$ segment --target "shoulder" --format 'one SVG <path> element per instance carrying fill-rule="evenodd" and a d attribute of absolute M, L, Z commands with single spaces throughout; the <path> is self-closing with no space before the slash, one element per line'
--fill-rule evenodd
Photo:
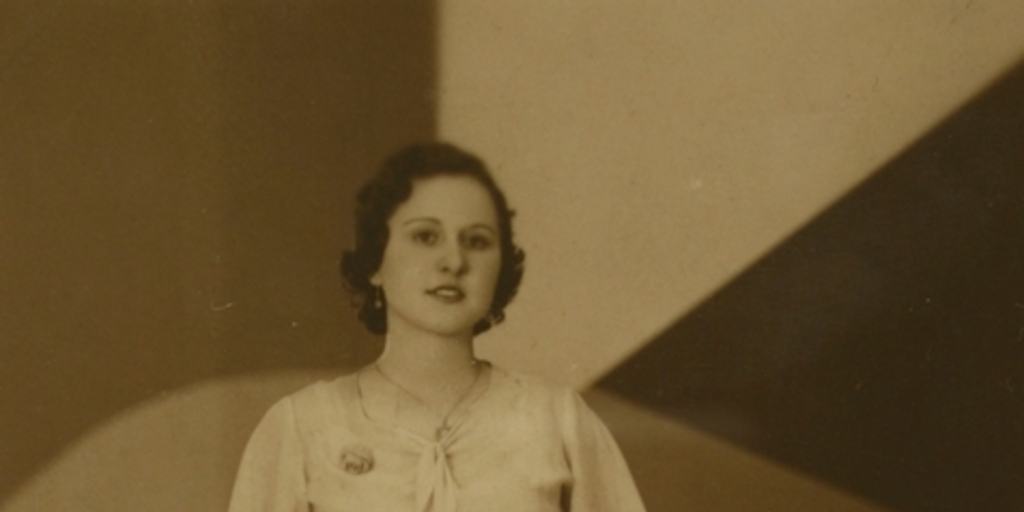
<path fill-rule="evenodd" d="M 546 405 L 560 413 L 567 408 L 574 408 L 583 403 L 582 399 L 577 391 L 569 387 L 555 383 L 543 377 L 506 370 L 500 367 L 492 366 L 494 382 L 508 392 L 519 395 L 522 399 Z"/>
<path fill-rule="evenodd" d="M 302 423 L 321 421 L 328 417 L 345 413 L 358 402 L 358 392 L 355 374 L 347 374 L 331 380 L 321 380 L 308 385 L 282 398 L 277 404 L 287 403 L 293 410 L 297 420 Z"/>
<path fill-rule="evenodd" d="M 301 402 L 316 401 L 329 401 L 342 399 L 346 399 L 356 385 L 356 376 L 354 373 L 340 376 L 330 380 L 322 380 L 314 382 L 289 394 L 282 399 L 284 401 Z"/>
<path fill-rule="evenodd" d="M 491 367 L 494 381 L 502 385 L 511 387 L 526 393 L 530 393 L 552 395 L 556 395 L 570 391 L 569 388 L 556 384 L 541 376 L 526 374 L 513 371 L 492 364 Z"/>
<path fill-rule="evenodd" d="M 345 375 L 334 379 L 318 381 L 307 385 L 277 400 L 265 413 L 260 423 L 260 429 L 280 431 L 301 431 L 336 420 L 346 415 L 352 407 L 356 407 L 357 397 L 356 383 L 354 375 Z"/>
<path fill-rule="evenodd" d="M 502 394 L 511 398 L 512 402 L 521 405 L 516 409 L 527 412 L 528 416 L 541 423 L 549 421 L 558 430 L 565 441 L 570 443 L 581 442 L 592 437 L 603 437 L 606 428 L 598 416 L 585 401 L 579 392 L 569 387 L 552 382 L 542 377 L 527 375 L 495 368 L 494 379 L 503 390 Z"/>

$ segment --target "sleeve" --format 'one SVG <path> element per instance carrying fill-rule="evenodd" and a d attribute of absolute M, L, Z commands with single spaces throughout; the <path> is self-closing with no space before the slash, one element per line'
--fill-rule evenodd
<path fill-rule="evenodd" d="M 644 512 L 645 509 L 626 462 L 611 434 L 603 423 L 576 392 L 570 390 L 565 393 L 562 409 L 563 419 L 563 435 L 567 460 L 573 477 L 564 505 L 569 512 Z"/>
<path fill-rule="evenodd" d="M 274 405 L 265 415 L 250 438 L 242 458 L 229 505 L 229 512 L 291 512 L 306 511 L 305 498 L 305 475 L 302 450 L 295 422 L 294 406 L 290 398 L 285 398 Z"/>

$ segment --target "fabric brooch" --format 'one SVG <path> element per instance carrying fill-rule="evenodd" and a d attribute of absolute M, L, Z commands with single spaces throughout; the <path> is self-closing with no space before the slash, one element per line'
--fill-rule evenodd
<path fill-rule="evenodd" d="M 358 475 L 366 473 L 372 470 L 374 465 L 373 453 L 369 447 L 362 445 L 349 445 L 342 449 L 340 458 L 341 466 L 345 471 L 351 474 Z"/>

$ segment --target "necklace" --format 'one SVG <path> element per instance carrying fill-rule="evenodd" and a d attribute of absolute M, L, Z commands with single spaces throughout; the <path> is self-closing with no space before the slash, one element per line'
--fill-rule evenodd
<path fill-rule="evenodd" d="M 450 409 L 441 418 L 440 424 L 435 431 L 435 440 L 440 441 L 453 427 L 448 423 L 452 415 L 473 391 L 480 377 L 481 371 L 478 365 L 478 361 L 474 358 L 471 363 L 475 372 L 473 380 Z M 405 394 L 411 397 L 422 405 L 429 411 L 431 410 L 427 403 L 416 394 L 397 382 L 384 372 L 377 362 L 373 362 L 373 366 L 375 371 L 396 388 Z M 397 401 L 396 403 L 396 412 L 397 410 Z"/>

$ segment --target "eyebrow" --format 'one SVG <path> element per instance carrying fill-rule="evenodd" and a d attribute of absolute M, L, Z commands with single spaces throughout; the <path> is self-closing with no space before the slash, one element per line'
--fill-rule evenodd
<path fill-rule="evenodd" d="M 404 226 L 418 222 L 430 222 L 436 224 L 442 224 L 439 219 L 432 217 L 417 217 L 405 221 L 401 224 Z M 469 228 L 481 228 L 490 231 L 496 235 L 498 233 L 497 229 L 487 224 L 481 223 L 476 223 L 469 226 Z"/>
<path fill-rule="evenodd" d="M 438 224 L 441 222 L 437 219 L 432 217 L 416 217 L 418 218 L 413 218 L 406 221 L 402 223 L 403 226 L 414 223 L 426 221 Z"/>

